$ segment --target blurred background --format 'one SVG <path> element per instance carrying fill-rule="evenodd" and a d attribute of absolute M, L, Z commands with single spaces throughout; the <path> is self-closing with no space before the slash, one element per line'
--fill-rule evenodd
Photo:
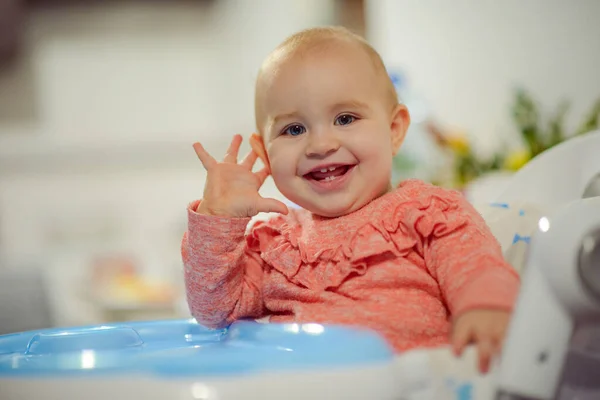
<path fill-rule="evenodd" d="M 413 176 L 464 191 L 473 202 L 491 201 L 507 178 L 534 156 L 571 136 L 597 128 L 600 111 L 600 0 L 507 0 L 500 2 L 481 0 L 207 0 L 184 1 L 0 0 L 0 333 L 53 326 L 65 326 L 127 320 L 189 317 L 183 290 L 180 241 L 186 226 L 186 204 L 201 196 L 205 175 L 190 145 L 199 140 L 216 156 L 224 152 L 233 133 L 252 134 L 254 80 L 262 59 L 288 35 L 303 28 L 330 24 L 343 25 L 366 37 L 381 54 L 403 101 L 407 104 L 414 120 L 404 148 L 395 161 L 394 180 Z M 271 181 L 266 182 L 262 194 L 282 198 Z"/>

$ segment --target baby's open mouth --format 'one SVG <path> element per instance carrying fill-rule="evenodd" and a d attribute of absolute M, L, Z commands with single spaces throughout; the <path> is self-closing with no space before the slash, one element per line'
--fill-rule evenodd
<path fill-rule="evenodd" d="M 311 179 L 317 181 L 331 181 L 341 177 L 345 175 L 354 165 L 337 165 L 335 166 L 330 166 L 316 169 L 304 175 L 305 179 Z"/>

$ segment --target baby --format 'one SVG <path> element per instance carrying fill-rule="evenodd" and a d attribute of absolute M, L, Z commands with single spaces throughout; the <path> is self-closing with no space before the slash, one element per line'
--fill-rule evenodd
<path fill-rule="evenodd" d="M 198 142 L 193 146 L 208 175 L 202 201 L 193 202 L 188 208 L 188 227 L 182 246 L 188 300 L 192 315 L 204 326 L 223 327 L 238 319 L 269 317 L 271 322 L 308 322 L 365 326 L 379 332 L 397 352 L 420 347 L 433 347 L 451 344 L 458 356 L 469 343 L 477 344 L 480 370 L 486 372 L 492 357 L 499 351 L 519 287 L 519 277 L 502 257 L 501 248 L 478 213 L 459 193 L 411 179 L 394 188 L 390 187 L 392 160 L 402 143 L 411 119 L 405 106 L 400 103 L 379 54 L 365 41 L 343 28 L 316 28 L 296 33 L 280 45 L 263 63 L 256 84 L 255 110 L 258 133 L 250 138 L 252 151 L 238 163 L 238 152 L 243 137 L 235 136 L 222 162 L 216 161 Z M 302 208 L 289 210 L 281 201 L 260 197 L 258 190 L 269 174 L 285 197 Z M 261 212 L 279 213 L 269 220 L 249 226 L 250 218 Z M 259 157 L 266 167 L 253 173 L 253 166 Z"/>

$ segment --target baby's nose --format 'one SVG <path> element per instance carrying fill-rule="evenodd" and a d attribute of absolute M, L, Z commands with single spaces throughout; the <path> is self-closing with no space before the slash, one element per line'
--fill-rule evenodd
<path fill-rule="evenodd" d="M 311 157 L 323 157 L 335 152 L 340 148 L 340 142 L 336 136 L 336 135 L 330 132 L 320 132 L 318 133 L 314 132 L 309 138 L 308 144 L 306 148 L 306 156 Z"/>

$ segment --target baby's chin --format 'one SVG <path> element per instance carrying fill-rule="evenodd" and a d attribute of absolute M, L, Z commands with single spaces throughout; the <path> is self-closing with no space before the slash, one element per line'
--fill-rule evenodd
<path fill-rule="evenodd" d="M 312 197 L 317 201 L 313 201 L 302 199 L 296 199 L 296 201 L 289 199 L 295 204 L 317 216 L 325 218 L 334 218 L 346 215 L 358 210 L 368 203 L 368 201 L 361 202 L 357 201 L 341 201 L 333 199 L 320 199 L 317 197 Z"/>

